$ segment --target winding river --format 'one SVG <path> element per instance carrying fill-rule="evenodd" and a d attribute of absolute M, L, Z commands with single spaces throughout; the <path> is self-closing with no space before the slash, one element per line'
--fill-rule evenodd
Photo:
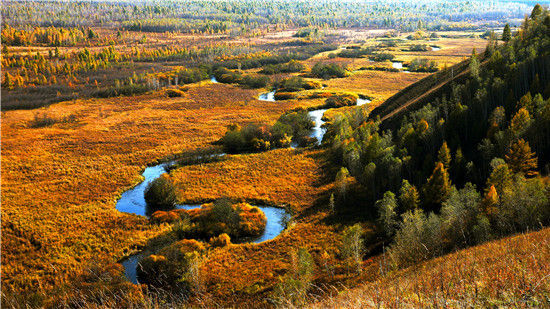
<path fill-rule="evenodd" d="M 168 162 L 145 168 L 143 174 L 144 180 L 133 188 L 123 193 L 116 205 L 116 209 L 122 212 L 144 216 L 148 215 L 147 205 L 144 198 L 144 192 L 147 185 L 165 173 L 167 168 L 174 164 L 174 162 Z M 266 206 L 257 206 L 263 211 L 267 218 L 266 228 L 262 234 L 258 237 L 245 240 L 248 242 L 258 243 L 272 239 L 281 233 L 284 229 L 284 219 L 288 213 L 282 208 Z M 144 257 L 144 253 L 137 253 L 126 258 L 120 262 L 124 266 L 126 278 L 133 283 L 138 284 L 137 273 L 137 269 L 140 260 Z M 201 205 L 186 204 L 176 205 L 176 209 L 191 209 L 200 207 Z"/>
<path fill-rule="evenodd" d="M 142 174 L 144 180 L 133 188 L 126 191 L 122 194 L 116 205 L 117 210 L 123 212 L 143 216 L 148 216 L 149 212 L 144 197 L 144 193 L 147 185 L 165 173 L 175 162 L 171 161 L 147 167 Z M 264 206 L 258 206 L 265 214 L 267 218 L 266 228 L 261 236 L 252 239 L 240 240 L 245 242 L 259 243 L 273 239 L 285 229 L 284 222 L 288 214 L 284 209 L 276 207 Z M 137 253 L 126 258 L 119 262 L 123 265 L 127 279 L 133 283 L 138 284 L 137 273 L 137 268 L 142 258 L 144 258 L 144 253 Z M 327 109 L 316 109 L 308 112 L 315 124 L 309 137 L 316 137 L 318 145 L 320 144 L 327 129 L 322 126 L 325 122 L 322 118 Z M 275 91 L 260 94 L 259 100 L 275 102 L 274 95 Z M 202 205 L 194 204 L 183 204 L 176 205 L 176 209 L 191 209 L 200 207 Z M 358 106 L 370 103 L 370 100 L 358 98 L 357 103 Z M 217 83 L 216 79 L 212 77 L 211 82 Z"/>

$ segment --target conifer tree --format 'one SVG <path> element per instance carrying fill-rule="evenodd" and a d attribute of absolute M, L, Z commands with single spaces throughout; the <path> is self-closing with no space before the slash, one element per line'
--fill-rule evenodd
<path fill-rule="evenodd" d="M 540 4 L 536 4 L 531 13 L 530 18 L 533 19 L 534 19 L 541 15 L 543 11 L 542 6 Z"/>
<path fill-rule="evenodd" d="M 507 23 L 504 28 L 502 36 L 502 40 L 505 42 L 509 42 L 510 41 L 512 37 L 510 27 L 508 23 Z"/>
<path fill-rule="evenodd" d="M 419 204 L 419 195 L 418 191 L 415 186 L 412 186 L 407 180 L 403 180 L 400 190 L 399 200 L 401 207 L 404 212 L 411 210 L 411 211 L 417 208 Z"/>
<path fill-rule="evenodd" d="M 451 189 L 451 184 L 448 173 L 444 166 L 442 162 L 438 162 L 435 167 L 432 174 L 429 178 L 427 183 L 423 186 L 423 201 L 426 207 L 432 210 L 437 208 L 444 201 L 445 201 L 449 194 Z"/>
<path fill-rule="evenodd" d="M 495 167 L 492 172 L 487 182 L 488 186 L 494 186 L 497 191 L 502 193 L 505 187 L 508 186 L 512 179 L 512 176 L 509 169 L 508 164 L 504 163 Z"/>
<path fill-rule="evenodd" d="M 490 216 L 494 216 L 497 212 L 498 211 L 497 206 L 498 208 L 499 197 L 496 189 L 494 185 L 491 185 L 488 189 L 483 200 L 482 201 L 482 208 L 486 215 Z"/>
<path fill-rule="evenodd" d="M 527 177 L 532 177 L 538 175 L 537 169 L 538 159 L 535 153 L 530 151 L 531 149 L 528 142 L 527 142 L 522 139 L 518 139 L 517 141 L 513 143 L 508 154 L 505 157 L 507 163 L 511 169 L 515 173 L 520 173 Z"/>
<path fill-rule="evenodd" d="M 443 142 L 443 143 L 438 153 L 438 158 L 439 162 L 443 163 L 444 167 L 448 170 L 450 166 L 451 160 L 451 154 L 446 142 Z"/>

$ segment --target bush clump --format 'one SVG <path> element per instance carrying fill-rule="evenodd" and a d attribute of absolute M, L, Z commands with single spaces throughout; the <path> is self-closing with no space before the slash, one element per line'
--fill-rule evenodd
<path fill-rule="evenodd" d="M 183 209 L 174 209 L 176 210 L 166 211 L 158 210 L 152 213 L 149 218 L 150 222 L 155 224 L 168 223 L 173 223 L 188 218 L 187 212 Z"/>
<path fill-rule="evenodd" d="M 332 96 L 326 99 L 325 102 L 327 108 L 337 108 L 347 106 L 353 106 L 357 104 L 358 96 L 354 94 L 341 94 L 343 95 L 338 95 Z"/>
<path fill-rule="evenodd" d="M 360 58 L 366 55 L 368 55 L 372 53 L 374 49 L 372 48 L 350 48 L 343 50 L 336 55 L 343 58 Z"/>
<path fill-rule="evenodd" d="M 235 83 L 251 88 L 264 88 L 269 84 L 270 80 L 267 76 L 249 75 L 244 75 L 238 72 L 232 71 L 224 67 L 219 67 L 214 71 L 214 75 L 218 82 L 230 84 Z"/>
<path fill-rule="evenodd" d="M 393 54 L 389 53 L 376 53 L 369 56 L 369 59 L 373 61 L 380 62 L 389 61 L 393 60 L 395 56 Z"/>
<path fill-rule="evenodd" d="M 346 68 L 338 64 L 334 63 L 316 63 L 312 69 L 311 74 L 316 77 L 325 79 L 336 78 L 341 78 L 347 76 Z"/>
<path fill-rule="evenodd" d="M 277 91 L 274 95 L 274 99 L 277 100 L 288 100 L 297 98 L 297 96 L 295 93 L 291 92 L 285 92 Z"/>
<path fill-rule="evenodd" d="M 225 233 L 223 233 L 218 236 L 217 236 L 210 238 L 209 242 L 212 247 L 225 247 L 231 244 L 231 239 L 229 235 Z"/>
<path fill-rule="evenodd" d="M 243 128 L 237 125 L 229 125 L 226 133 L 220 141 L 224 147 L 224 151 L 228 153 L 236 153 L 248 151 L 263 151 L 275 148 L 288 147 L 293 139 L 298 140 L 301 136 L 306 136 L 314 125 L 312 120 L 307 111 L 303 110 L 291 112 L 282 115 L 273 126 L 262 124 L 250 124 Z"/>
<path fill-rule="evenodd" d="M 157 253 L 149 256 L 140 261 L 137 271 L 137 275 L 140 283 L 151 285 L 155 287 L 175 289 L 182 291 L 190 290 L 193 284 L 193 279 L 189 272 L 192 264 L 199 255 L 205 251 L 205 246 L 200 241 L 185 239 L 176 242 L 162 249 Z"/>
<path fill-rule="evenodd" d="M 414 72 L 434 72 L 438 71 L 438 66 L 437 62 L 433 60 L 429 60 L 425 58 L 415 58 L 409 63 L 408 67 L 409 71 Z"/>
<path fill-rule="evenodd" d="M 184 95 L 184 92 L 178 89 L 167 89 L 165 92 L 165 94 L 169 97 L 180 97 Z"/>
<path fill-rule="evenodd" d="M 268 77 L 264 76 L 252 75 L 245 75 L 239 83 L 242 85 L 255 89 L 259 88 L 263 88 L 267 86 L 269 82 L 270 81 Z"/>
<path fill-rule="evenodd" d="M 195 238 L 209 238 L 218 236 L 225 233 L 233 238 L 256 236 L 261 235 L 265 229 L 267 219 L 265 215 L 258 207 L 252 206 L 246 203 L 236 203 L 226 199 L 221 199 L 212 203 L 206 204 L 198 208 L 192 209 L 187 211 L 190 217 L 190 221 L 191 225 L 188 231 L 188 236 Z"/>
<path fill-rule="evenodd" d="M 263 67 L 263 68 L 259 73 L 263 74 L 270 75 L 281 73 L 291 73 L 300 72 L 305 69 L 305 66 L 301 63 L 295 60 L 292 60 L 287 63 L 279 64 L 269 64 Z"/>
<path fill-rule="evenodd" d="M 172 181 L 167 177 L 163 175 L 150 183 L 147 186 L 144 193 L 144 197 L 147 204 L 147 209 L 150 214 L 158 210 L 170 210 L 174 208 L 177 202 L 176 189 Z"/>

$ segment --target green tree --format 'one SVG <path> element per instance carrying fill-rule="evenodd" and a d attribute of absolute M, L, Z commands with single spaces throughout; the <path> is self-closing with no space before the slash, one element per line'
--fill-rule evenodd
<path fill-rule="evenodd" d="M 348 169 L 344 167 L 341 167 L 336 176 L 335 183 L 336 181 L 336 187 L 338 194 L 341 198 L 345 200 L 347 193 L 349 185 L 349 181 L 348 179 L 350 176 Z"/>
<path fill-rule="evenodd" d="M 363 230 L 360 224 L 356 224 L 346 228 L 343 233 L 343 237 L 342 244 L 340 248 L 340 251 L 343 258 L 351 260 L 357 273 L 362 273 L 362 268 L 361 266 L 362 262 L 362 258 L 365 250 L 364 246 L 363 235 Z"/>
<path fill-rule="evenodd" d="M 511 121 L 510 125 L 510 129 L 513 134 L 517 137 L 522 136 L 529 128 L 532 122 L 529 111 L 525 108 L 520 108 L 519 110 L 514 116 Z"/>
<path fill-rule="evenodd" d="M 505 187 L 507 187 L 512 180 L 512 176 L 508 166 L 506 163 L 501 163 L 503 164 L 496 165 L 487 181 L 487 186 L 494 186 L 497 192 L 498 193 L 502 193 Z"/>
<path fill-rule="evenodd" d="M 6 89 L 12 89 L 14 84 L 12 78 L 12 76 L 7 72 L 5 72 L 3 84 Z"/>
<path fill-rule="evenodd" d="M 504 28 L 502 36 L 502 40 L 505 42 L 509 42 L 511 39 L 512 38 L 511 31 L 509 24 L 507 23 Z"/>
<path fill-rule="evenodd" d="M 403 180 L 402 185 L 400 189 L 399 201 L 403 212 L 416 209 L 419 204 L 419 195 L 418 191 L 415 186 L 412 186 L 407 180 Z"/>
<path fill-rule="evenodd" d="M 451 184 L 448 173 L 444 166 L 442 162 L 438 162 L 427 182 L 423 188 L 423 202 L 427 209 L 437 209 L 441 204 L 448 196 L 450 192 L 451 188 Z"/>
<path fill-rule="evenodd" d="M 541 5 L 540 4 L 536 4 L 533 9 L 530 16 L 531 19 L 534 19 L 543 14 L 543 9 Z"/>
<path fill-rule="evenodd" d="M 465 246 L 463 245 L 473 244 L 474 239 L 472 233 L 473 227 L 476 223 L 476 219 L 480 211 L 479 206 L 481 198 L 474 185 L 467 183 L 464 188 L 459 190 L 453 189 L 450 193 L 448 199 L 444 201 L 441 210 L 442 221 L 446 236 L 450 238 L 453 244 Z"/>
<path fill-rule="evenodd" d="M 396 212 L 397 205 L 397 201 L 395 195 L 391 191 L 387 191 L 384 195 L 382 199 L 378 200 L 375 205 L 378 210 L 378 222 L 382 227 L 387 237 L 391 237 L 394 233 L 397 227 L 398 223 L 398 216 Z"/>

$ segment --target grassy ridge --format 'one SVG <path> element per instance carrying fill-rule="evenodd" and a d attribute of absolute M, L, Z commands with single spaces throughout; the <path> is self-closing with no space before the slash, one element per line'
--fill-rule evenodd
<path fill-rule="evenodd" d="M 550 305 L 548 298 L 550 294 L 550 228 L 539 231 L 510 237 L 462 250 L 403 270 L 388 274 L 376 281 L 342 293 L 310 306 L 314 308 L 348 308 L 385 307 L 389 308 L 404 307 L 490 307 L 494 306 L 513 307 L 545 307 Z"/>

